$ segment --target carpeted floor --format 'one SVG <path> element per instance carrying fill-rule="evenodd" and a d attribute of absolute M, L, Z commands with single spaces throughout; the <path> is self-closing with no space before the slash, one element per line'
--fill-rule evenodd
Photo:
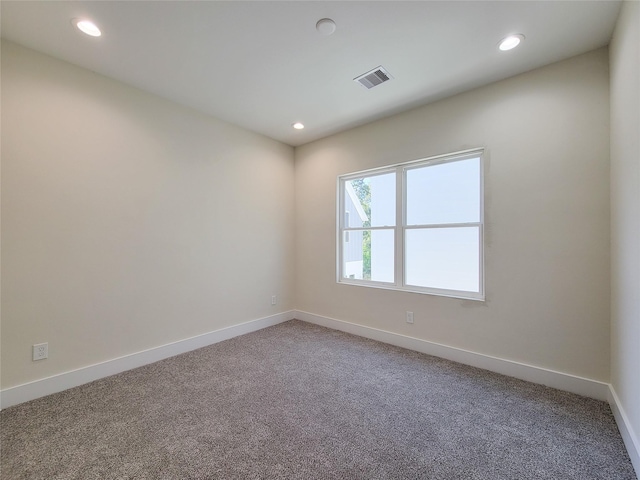
<path fill-rule="evenodd" d="M 297 321 L 292 321 L 1 411 L 1 479 L 477 479 L 630 480 L 636 478 L 608 404 Z"/>

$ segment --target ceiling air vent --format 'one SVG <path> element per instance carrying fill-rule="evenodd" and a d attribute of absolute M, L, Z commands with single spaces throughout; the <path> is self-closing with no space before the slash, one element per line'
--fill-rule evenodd
<path fill-rule="evenodd" d="M 353 79 L 368 89 L 372 88 L 393 78 L 382 66 L 380 66 Z"/>

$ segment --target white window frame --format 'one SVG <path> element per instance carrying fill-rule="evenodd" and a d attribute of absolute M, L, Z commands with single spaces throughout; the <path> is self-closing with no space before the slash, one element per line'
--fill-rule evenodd
<path fill-rule="evenodd" d="M 481 301 L 485 301 L 484 260 L 484 148 L 477 148 L 468 150 L 430 157 L 383 167 L 340 175 L 337 180 L 337 253 L 336 257 L 337 263 L 336 274 L 338 283 L 344 284 L 386 289 Z M 405 250 L 405 232 L 410 229 L 439 228 L 456 228 L 458 227 L 477 227 L 479 234 L 479 292 L 472 292 L 406 285 Z M 406 179 L 408 170 L 464 160 L 472 158 L 480 158 L 479 221 L 464 223 L 448 223 L 436 225 L 407 225 L 406 206 Z M 368 177 L 394 172 L 396 176 L 396 213 L 394 226 L 362 227 L 346 227 L 345 222 L 345 194 L 345 182 L 364 177 Z M 343 278 L 343 237 L 351 231 L 357 231 L 387 229 L 394 229 L 394 282 L 385 282 L 361 279 Z"/>

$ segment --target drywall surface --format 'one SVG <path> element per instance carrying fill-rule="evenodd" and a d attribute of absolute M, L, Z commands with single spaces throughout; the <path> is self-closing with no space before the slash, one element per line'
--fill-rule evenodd
<path fill-rule="evenodd" d="M 634 430 L 637 443 L 640 433 L 640 2 L 624 2 L 610 49 L 611 75 L 611 231 L 612 253 L 611 271 L 612 279 L 612 364 L 611 383 L 627 416 L 629 427 Z M 636 447 L 640 454 L 640 443 Z"/>
<path fill-rule="evenodd" d="M 292 148 L 12 43 L 2 42 L 2 389 L 291 309 L 293 305 L 294 164 Z M 49 342 L 49 359 L 34 363 L 31 358 L 31 344 Z M 277 295 L 278 305 L 271 306 L 271 295 Z"/>
<path fill-rule="evenodd" d="M 609 380 L 609 246 L 609 118 L 608 53 L 601 49 L 306 145 L 296 149 L 296 306 L 298 310 L 605 382 Z M 338 175 L 475 147 L 485 147 L 486 267 L 486 302 L 473 301 L 339 284 L 336 280 L 336 192 Z M 405 311 L 414 311 L 415 324 L 405 323 Z"/>

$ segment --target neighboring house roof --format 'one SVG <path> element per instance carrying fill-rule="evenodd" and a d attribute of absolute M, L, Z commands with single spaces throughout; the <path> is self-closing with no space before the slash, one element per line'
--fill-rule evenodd
<path fill-rule="evenodd" d="M 368 217 L 362 207 L 360 200 L 357 195 L 351 183 L 347 181 L 343 184 L 345 184 L 345 189 L 351 199 L 362 222 L 368 221 Z"/>

